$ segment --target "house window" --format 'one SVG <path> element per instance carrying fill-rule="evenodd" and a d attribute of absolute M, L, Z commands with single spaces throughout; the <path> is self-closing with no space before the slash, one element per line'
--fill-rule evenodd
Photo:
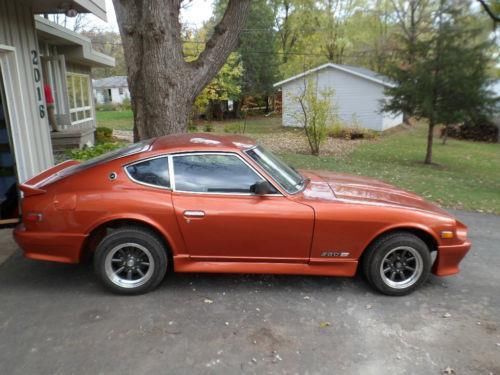
<path fill-rule="evenodd" d="M 119 90 L 119 95 L 123 95 L 124 93 L 124 91 L 122 87 L 120 87 Z"/>
<path fill-rule="evenodd" d="M 89 75 L 78 74 L 74 73 L 67 73 L 67 88 L 70 108 L 71 122 L 72 124 L 76 124 L 93 119 L 92 118 L 92 111 L 90 93 L 90 79 Z"/>

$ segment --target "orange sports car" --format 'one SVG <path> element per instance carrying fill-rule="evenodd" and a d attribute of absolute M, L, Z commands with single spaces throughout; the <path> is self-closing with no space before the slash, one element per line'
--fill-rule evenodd
<path fill-rule="evenodd" d="M 86 162 L 67 161 L 44 172 L 22 185 L 22 222 L 14 231 L 15 238 L 27 258 L 76 264 L 92 255 L 96 273 L 105 286 L 117 293 L 134 294 L 150 291 L 161 282 L 167 271 L 182 272 L 293 274 L 334 276 L 354 276 L 359 269 L 375 289 L 387 295 L 405 295 L 423 284 L 431 271 L 440 277 L 459 272 L 459 264 L 470 248 L 466 226 L 446 212 L 414 194 L 373 179 L 321 171 L 297 171 L 249 138 L 238 136 L 221 136 L 209 134 L 180 134 L 143 141 Z"/>

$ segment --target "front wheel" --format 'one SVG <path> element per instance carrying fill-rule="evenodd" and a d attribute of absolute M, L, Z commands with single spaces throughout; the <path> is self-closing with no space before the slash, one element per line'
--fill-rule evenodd
<path fill-rule="evenodd" d="M 121 294 L 139 294 L 148 292 L 156 287 L 164 278 L 167 268 L 167 253 L 162 241 L 153 232 L 137 227 L 125 227 L 116 230 L 107 235 L 98 246 L 94 258 L 94 267 L 97 274 L 105 286 L 113 292 Z"/>
<path fill-rule="evenodd" d="M 431 265 L 430 251 L 427 245 L 419 238 L 411 233 L 400 232 L 387 235 L 377 240 L 367 249 L 367 253 L 363 260 L 363 272 L 366 278 L 373 287 L 384 294 L 397 296 L 406 295 L 410 293 L 424 283 L 429 276 Z"/>

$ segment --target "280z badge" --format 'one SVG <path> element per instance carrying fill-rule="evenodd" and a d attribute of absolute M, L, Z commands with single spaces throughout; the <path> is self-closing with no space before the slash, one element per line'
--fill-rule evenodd
<path fill-rule="evenodd" d="M 351 254 L 349 252 L 345 252 L 329 251 L 324 251 L 321 253 L 321 257 L 347 257 Z"/>

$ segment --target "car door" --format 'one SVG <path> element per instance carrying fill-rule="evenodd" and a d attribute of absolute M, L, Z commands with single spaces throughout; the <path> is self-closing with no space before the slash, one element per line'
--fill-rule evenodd
<path fill-rule="evenodd" d="M 259 196 L 251 193 L 250 186 L 265 179 L 239 155 L 231 153 L 195 153 L 174 155 L 171 160 L 171 168 L 173 172 L 173 190 L 172 198 L 178 223 L 190 256 L 195 259 L 225 261 L 259 261 L 304 262 L 308 261 L 313 231 L 314 212 L 310 207 L 290 200 L 276 190 L 273 194 Z"/>

